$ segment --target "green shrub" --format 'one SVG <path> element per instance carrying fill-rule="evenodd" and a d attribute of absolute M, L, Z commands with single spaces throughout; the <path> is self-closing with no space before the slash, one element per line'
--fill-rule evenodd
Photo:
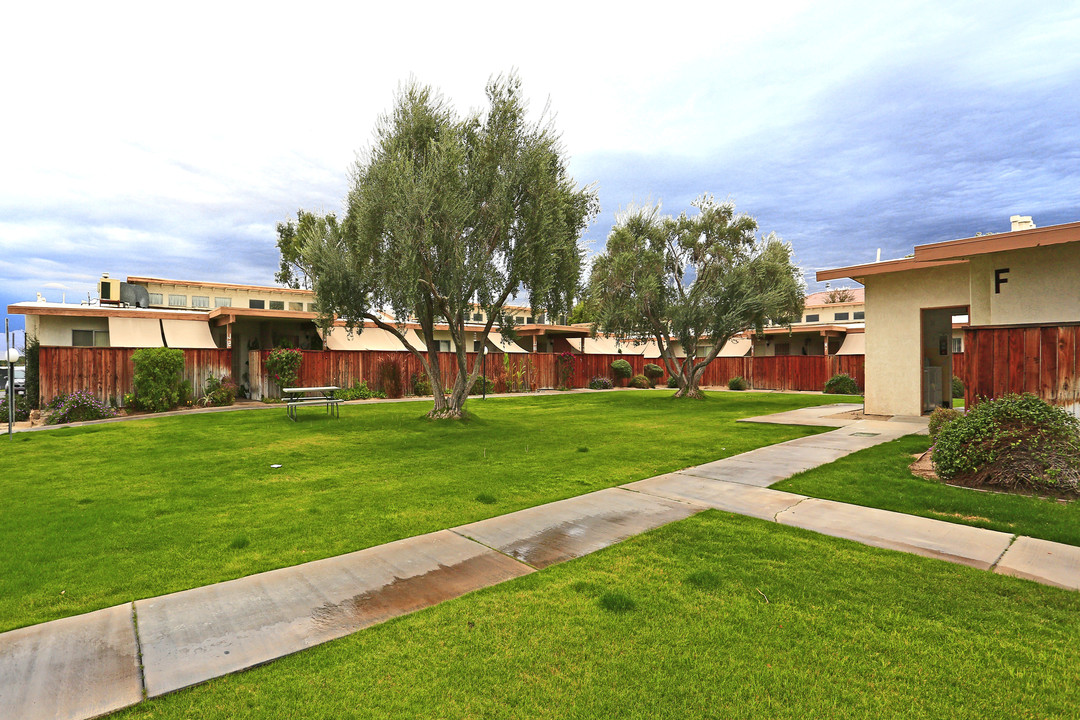
<path fill-rule="evenodd" d="M 963 382 L 958 376 L 953 376 L 952 381 L 952 399 L 961 399 L 965 397 L 965 387 Z"/>
<path fill-rule="evenodd" d="M 43 413 L 47 424 L 58 424 L 110 418 L 115 416 L 116 412 L 106 404 L 100 401 L 87 391 L 78 391 L 67 395 L 57 396 L 48 403 Z"/>
<path fill-rule="evenodd" d="M 829 394 L 859 395 L 859 390 L 855 380 L 845 373 L 841 373 L 833 376 L 824 384 L 824 393 Z"/>
<path fill-rule="evenodd" d="M 741 376 L 735 376 L 728 381 L 728 389 L 736 391 L 743 391 L 747 390 L 749 386 L 746 380 Z"/>
<path fill-rule="evenodd" d="M 629 362 L 623 359 L 617 359 L 611 363 L 611 368 L 613 375 L 616 380 L 623 379 L 627 379 L 631 377 L 633 373 L 632 367 Z"/>
<path fill-rule="evenodd" d="M 277 385 L 279 389 L 295 387 L 303 357 L 302 351 L 288 348 L 277 348 L 269 352 L 264 360 L 264 365 L 270 377 Z"/>
<path fill-rule="evenodd" d="M 224 375 L 220 380 L 213 376 L 207 378 L 203 397 L 198 400 L 198 404 L 205 406 L 228 406 L 234 403 L 238 392 L 238 388 L 229 375 Z"/>
<path fill-rule="evenodd" d="M 350 388 L 341 389 L 334 392 L 334 397 L 345 401 L 376 398 L 385 398 L 386 394 L 382 391 L 369 389 L 366 382 L 357 382 Z"/>
<path fill-rule="evenodd" d="M 1014 395 L 983 401 L 940 429 L 934 448 L 933 461 L 936 472 L 941 479 L 962 484 L 1075 495 L 1080 493 L 1080 421 L 1059 407 L 1052 406 L 1032 394 Z"/>
<path fill-rule="evenodd" d="M 403 391 L 400 365 L 394 360 L 387 359 L 380 362 L 378 368 L 380 383 L 380 388 L 387 398 L 399 398 L 403 396 Z"/>
<path fill-rule="evenodd" d="M 491 394 L 494 390 L 494 382 L 482 375 L 478 375 L 470 389 L 469 394 L 472 395 Z"/>
<path fill-rule="evenodd" d="M 649 378 L 642 374 L 632 376 L 628 383 L 630 387 L 642 389 L 647 389 L 652 387 L 652 383 L 650 382 Z"/>
<path fill-rule="evenodd" d="M 36 336 L 28 335 L 25 342 L 25 396 L 31 409 L 38 409 L 40 400 L 39 366 L 40 344 Z"/>
<path fill-rule="evenodd" d="M 136 407 L 152 412 L 163 412 L 173 408 L 190 398 L 190 386 L 183 381 L 184 357 L 182 350 L 171 348 L 142 348 L 133 353 L 135 401 Z"/>
<path fill-rule="evenodd" d="M 935 441 L 942 428 L 962 415 L 959 411 L 948 408 L 937 408 L 930 414 L 928 427 L 931 443 Z"/>
<path fill-rule="evenodd" d="M 678 388 L 678 380 L 676 376 L 669 376 L 667 383 L 667 388 Z"/>
<path fill-rule="evenodd" d="M 653 385 L 664 376 L 665 372 L 661 366 L 653 363 L 644 364 L 643 373 L 650 381 Z"/>
<path fill-rule="evenodd" d="M 21 422 L 28 420 L 31 409 L 29 398 L 29 394 L 25 395 L 14 395 L 14 421 Z M 0 404 L 0 424 L 6 425 L 9 419 L 9 412 L 8 397 L 6 397 Z"/>
<path fill-rule="evenodd" d="M 598 376 L 591 378 L 587 386 L 591 389 L 600 390 L 612 389 L 614 385 L 610 378 L 602 376 Z"/>
<path fill-rule="evenodd" d="M 410 384 L 412 388 L 412 394 L 419 396 L 423 396 L 432 395 L 432 390 L 430 380 L 425 373 L 415 373 L 410 378 Z"/>

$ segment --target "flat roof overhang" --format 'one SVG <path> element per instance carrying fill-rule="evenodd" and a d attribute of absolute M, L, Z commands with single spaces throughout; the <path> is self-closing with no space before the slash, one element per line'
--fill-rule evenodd
<path fill-rule="evenodd" d="M 572 338 L 585 338 L 590 337 L 591 332 L 587 329 L 570 326 L 554 325 L 545 325 L 533 324 L 527 325 L 515 326 L 515 334 L 520 337 L 541 336 L 545 335 Z"/>
<path fill-rule="evenodd" d="M 270 320 L 276 319 L 297 320 L 308 320 L 315 321 L 317 313 L 302 311 L 270 310 L 266 309 L 234 307 L 229 306 L 216 307 L 207 313 L 207 317 L 212 320 L 216 326 L 230 325 L 240 319 Z"/>
<path fill-rule="evenodd" d="M 9 305 L 7 309 L 9 314 L 49 316 L 88 317 L 111 317 L 200 321 L 205 322 L 209 320 L 211 315 L 207 312 L 193 311 L 176 311 L 100 306 L 69 306 L 63 307 L 51 305 L 36 306 L 36 303 Z"/>

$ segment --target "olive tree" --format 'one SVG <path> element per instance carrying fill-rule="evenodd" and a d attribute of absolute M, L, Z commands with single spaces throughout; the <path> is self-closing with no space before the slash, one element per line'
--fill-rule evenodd
<path fill-rule="evenodd" d="M 580 286 L 583 251 L 577 242 L 598 208 L 593 188 L 579 188 L 568 174 L 566 158 L 549 118 L 528 122 L 519 80 L 512 76 L 488 82 L 486 112 L 459 117 L 444 99 L 429 88 L 411 84 L 400 90 L 392 112 L 379 120 L 371 149 L 356 164 L 343 220 L 301 224 L 303 265 L 310 269 L 320 324 L 325 328 L 337 318 L 353 332 L 362 332 L 365 320 L 389 332 L 420 360 L 430 381 L 434 398 L 433 418 L 461 418 L 469 390 L 478 375 L 481 363 L 468 370 L 466 321 L 478 305 L 487 319 L 476 338 L 483 353 L 489 333 L 495 325 L 512 336 L 513 330 L 504 308 L 513 297 L 527 293 L 530 303 L 554 315 L 568 311 L 575 290 Z M 447 326 L 454 344 L 456 371 L 452 387 L 444 387 L 434 332 L 437 326 Z M 421 337 L 431 352 L 424 353 L 406 339 L 405 322 L 418 323 Z"/>
<path fill-rule="evenodd" d="M 736 214 L 734 204 L 703 195 L 692 203 L 698 211 L 695 215 L 661 216 L 659 205 L 631 208 L 618 215 L 603 253 L 595 257 L 588 289 L 599 329 L 639 342 L 656 341 L 668 373 L 678 381 L 677 397 L 703 397 L 698 384 L 704 371 L 732 336 L 751 329 L 761 331 L 766 324 L 788 325 L 801 315 L 804 299 L 803 285 L 798 268 L 793 264 L 791 247 L 772 234 L 758 240 L 756 220 L 744 214 Z M 679 360 L 672 349 L 677 342 L 686 356 Z"/>

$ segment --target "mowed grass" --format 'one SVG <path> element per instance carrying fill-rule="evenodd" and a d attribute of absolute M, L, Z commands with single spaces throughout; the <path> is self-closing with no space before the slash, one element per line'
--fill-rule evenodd
<path fill-rule="evenodd" d="M 466 422 L 432 422 L 423 418 L 430 405 L 424 402 L 344 406 L 339 419 L 328 418 L 320 409 L 301 410 L 299 423 L 288 421 L 283 408 L 193 415 L 19 434 L 2 448 L 0 475 L 4 499 L 0 513 L 0 631 L 355 550 L 593 491 L 820 431 L 816 428 L 736 423 L 738 418 L 846 400 L 835 396 L 715 393 L 703 402 L 675 401 L 669 389 L 469 401 L 473 418 Z"/>
<path fill-rule="evenodd" d="M 1022 495 L 984 492 L 948 485 L 935 480 L 918 477 L 908 469 L 915 455 L 925 452 L 930 445 L 927 436 L 908 436 L 848 456 L 832 463 L 799 474 L 775 484 L 772 488 L 810 496 L 901 512 L 1080 546 L 1080 502 L 1061 503 L 1056 500 Z"/>
<path fill-rule="evenodd" d="M 1077 717 L 1076 668 L 1080 662 L 1080 594 L 930 559 L 878 549 L 753 519 L 709 511 L 580 559 L 436 606 L 251 670 L 141 704 L 117 716 L 124 719 L 371 718 L 865 718 L 964 719 Z"/>

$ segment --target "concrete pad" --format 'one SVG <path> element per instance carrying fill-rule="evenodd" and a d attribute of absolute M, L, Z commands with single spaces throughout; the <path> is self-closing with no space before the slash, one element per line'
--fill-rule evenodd
<path fill-rule="evenodd" d="M 455 531 L 536 567 L 541 568 L 585 555 L 651 529 L 682 519 L 701 511 L 703 507 L 615 488 L 602 490 L 458 527 Z"/>
<path fill-rule="evenodd" d="M 446 530 L 348 554 L 168 595 L 136 602 L 147 694 L 152 697 L 259 664 L 354 632 L 363 628 L 530 572 L 528 567 Z"/>
<path fill-rule="evenodd" d="M 852 418 L 840 418 L 835 415 L 862 409 L 862 404 L 844 403 L 833 404 L 809 407 L 762 416 L 741 419 L 737 422 L 747 422 L 834 427 L 841 427 L 853 424 L 860 421 Z"/>
<path fill-rule="evenodd" d="M 44 623 L 0 634 L 0 718 L 73 720 L 100 716 L 142 701 L 142 689 L 139 673 L 137 645 L 131 604 L 125 604 L 85 614 Z"/>
<path fill-rule="evenodd" d="M 1009 548 L 995 567 L 995 572 L 1036 581 L 1042 583 L 1073 590 L 1080 590 L 1080 547 L 1027 537 L 1021 535 Z"/>
<path fill-rule="evenodd" d="M 982 569 L 989 569 L 1007 548 L 1013 536 L 1005 533 L 877 509 L 811 498 L 777 515 L 778 522 L 879 547 L 892 549 L 950 561 Z"/>
<path fill-rule="evenodd" d="M 726 511 L 772 521 L 777 514 L 804 500 L 805 496 L 743 484 L 715 481 L 677 473 L 671 473 L 624 485 L 624 488 L 672 499 L 686 501 Z"/>
<path fill-rule="evenodd" d="M 762 462 L 743 462 L 733 459 L 728 459 L 685 469 L 677 472 L 680 474 L 719 481 L 732 482 L 761 487 L 767 487 L 791 475 L 793 471 L 786 467 Z"/>

